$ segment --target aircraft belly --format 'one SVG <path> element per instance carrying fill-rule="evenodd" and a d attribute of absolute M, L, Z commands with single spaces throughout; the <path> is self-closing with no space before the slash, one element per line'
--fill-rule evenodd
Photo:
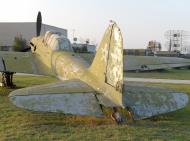
<path fill-rule="evenodd" d="M 18 107 L 34 111 L 47 112 L 58 112 L 67 114 L 82 115 L 89 115 L 94 116 L 101 117 L 103 114 L 94 94 L 92 93 L 87 93 L 89 94 L 83 93 L 72 94 L 68 93 L 69 94 L 65 93 L 63 94 L 53 94 L 33 95 L 16 95 L 12 94 L 10 98 L 11 102 Z"/>
<path fill-rule="evenodd" d="M 187 95 L 183 93 L 179 93 L 171 90 L 167 90 L 162 88 L 156 87 L 138 86 L 134 86 L 129 85 L 125 86 L 125 92 L 123 96 L 124 103 L 125 107 L 129 107 L 131 109 L 134 116 L 134 119 L 137 120 L 147 118 L 152 116 L 170 112 L 180 109 L 184 107 L 185 107 L 188 102 L 188 97 Z"/>

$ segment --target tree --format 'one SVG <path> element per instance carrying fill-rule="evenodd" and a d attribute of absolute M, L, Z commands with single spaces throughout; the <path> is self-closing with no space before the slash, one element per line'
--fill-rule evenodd
<path fill-rule="evenodd" d="M 22 35 L 18 35 L 20 36 L 16 36 L 14 39 L 14 42 L 12 48 L 13 51 L 19 51 L 17 52 L 24 50 L 27 46 L 27 42 L 23 37 L 22 39 Z"/>

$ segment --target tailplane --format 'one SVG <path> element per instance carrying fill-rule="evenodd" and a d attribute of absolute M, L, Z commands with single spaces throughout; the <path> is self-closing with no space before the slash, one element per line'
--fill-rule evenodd
<path fill-rule="evenodd" d="M 123 41 L 121 32 L 119 28 L 116 23 L 112 23 L 107 29 L 105 33 L 98 49 L 97 50 L 96 55 L 92 64 L 90 68 L 90 70 L 99 80 L 104 81 L 108 84 L 115 88 L 118 91 L 122 93 L 123 87 Z"/>

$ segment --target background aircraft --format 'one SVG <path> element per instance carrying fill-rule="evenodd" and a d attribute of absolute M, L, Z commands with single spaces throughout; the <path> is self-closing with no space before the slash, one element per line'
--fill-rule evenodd
<path fill-rule="evenodd" d="M 188 97 L 186 94 L 155 87 L 148 87 L 137 85 L 124 85 L 123 78 L 123 41 L 121 32 L 116 23 L 111 23 L 105 33 L 93 61 L 90 65 L 82 58 L 73 52 L 70 42 L 66 37 L 48 31 L 44 36 L 40 36 L 41 22 L 41 14 L 38 15 L 37 22 L 37 37 L 32 38 L 30 45 L 31 45 L 31 52 L 0 52 L 1 62 L 1 66 L 0 70 L 3 72 L 16 72 L 34 74 L 47 75 L 57 77 L 60 81 L 60 82 L 25 88 L 13 91 L 9 96 L 12 103 L 18 107 L 34 111 L 49 112 L 55 112 L 78 115 L 87 115 L 100 117 L 103 116 L 102 106 L 114 108 L 119 107 L 123 108 L 131 112 L 135 120 L 147 118 L 152 116 L 169 112 L 182 108 L 188 103 Z"/>
<path fill-rule="evenodd" d="M 190 59 L 186 59 L 177 57 L 167 57 L 149 56 L 138 56 L 128 55 L 124 55 L 124 71 L 148 71 L 161 70 L 175 68 L 186 68 L 190 67 Z M 91 64 L 93 61 L 95 55 L 91 53 L 80 53 L 80 56 L 84 58 L 85 60 Z"/>

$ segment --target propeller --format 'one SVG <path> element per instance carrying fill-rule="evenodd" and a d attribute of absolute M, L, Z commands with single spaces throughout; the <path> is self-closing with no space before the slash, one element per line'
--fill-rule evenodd
<path fill-rule="evenodd" d="M 41 12 L 39 11 L 37 16 L 36 27 L 36 36 L 40 36 L 42 24 L 42 19 Z M 20 51 L 23 52 L 27 52 L 31 50 L 31 47 L 28 47 L 22 50 Z"/>
<path fill-rule="evenodd" d="M 36 27 L 36 36 L 40 36 L 42 23 L 42 19 L 41 12 L 39 11 L 37 16 Z"/>

